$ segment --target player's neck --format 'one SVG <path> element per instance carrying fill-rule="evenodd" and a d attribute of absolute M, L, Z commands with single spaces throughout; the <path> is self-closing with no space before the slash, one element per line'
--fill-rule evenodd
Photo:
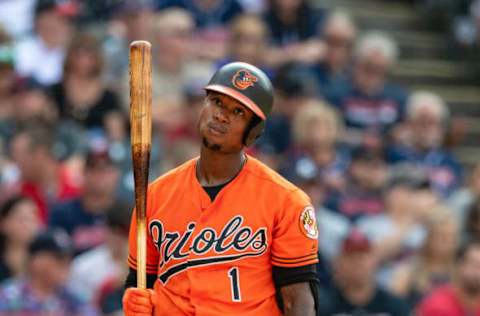
<path fill-rule="evenodd" d="M 201 154 L 197 164 L 197 170 L 196 174 L 198 180 L 202 186 L 214 186 L 223 184 L 231 180 L 239 173 L 243 166 L 246 159 L 246 157 L 243 151 L 233 154 L 223 154 L 215 152 L 202 148 Z"/>

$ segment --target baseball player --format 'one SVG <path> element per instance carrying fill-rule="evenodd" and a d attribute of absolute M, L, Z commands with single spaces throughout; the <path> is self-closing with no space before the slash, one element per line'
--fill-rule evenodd
<path fill-rule="evenodd" d="M 189 315 L 206 316 L 228 315 L 255 316 L 297 315 L 308 316 L 315 315 L 317 246 L 317 229 L 314 210 L 306 194 L 256 159 L 245 154 L 244 149 L 259 137 L 272 107 L 273 95 L 271 83 L 263 72 L 250 64 L 235 62 L 221 67 L 214 75 L 205 89 L 207 93 L 198 123 L 198 128 L 202 141 L 200 157 L 187 162 L 157 179 L 148 187 L 147 214 L 147 281 L 149 289 L 144 290 L 136 288 L 136 226 L 134 214 L 130 230 L 129 275 L 123 300 L 125 315 L 185 316 Z"/>

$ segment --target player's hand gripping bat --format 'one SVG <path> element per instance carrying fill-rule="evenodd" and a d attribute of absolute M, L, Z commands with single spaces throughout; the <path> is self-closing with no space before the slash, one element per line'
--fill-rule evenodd
<path fill-rule="evenodd" d="M 135 41 L 130 44 L 130 112 L 131 134 L 131 143 L 135 189 L 135 193 L 137 248 L 137 288 L 146 289 L 146 211 L 147 191 L 151 145 L 151 105 L 152 101 L 151 52 L 151 44 L 146 41 Z"/>

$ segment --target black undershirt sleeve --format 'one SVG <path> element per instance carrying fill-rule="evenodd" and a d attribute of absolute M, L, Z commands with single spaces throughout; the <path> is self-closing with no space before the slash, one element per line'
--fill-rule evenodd
<path fill-rule="evenodd" d="M 317 272 L 317 265 L 315 264 L 308 265 L 294 268 L 285 268 L 273 266 L 272 271 L 272 275 L 273 279 L 276 289 L 276 297 L 279 308 L 283 311 L 283 301 L 280 289 L 285 286 L 297 283 L 308 282 L 310 285 L 315 304 L 315 309 L 318 314 L 319 282 Z"/>
<path fill-rule="evenodd" d="M 137 279 L 136 270 L 131 268 L 129 268 L 129 272 L 126 279 L 125 284 L 125 289 L 132 287 L 136 287 L 137 285 Z M 157 278 L 157 274 L 147 274 L 147 288 L 153 289 L 154 284 Z"/>

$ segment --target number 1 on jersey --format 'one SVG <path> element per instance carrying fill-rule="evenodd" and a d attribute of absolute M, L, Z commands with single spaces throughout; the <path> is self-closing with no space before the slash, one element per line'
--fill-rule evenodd
<path fill-rule="evenodd" d="M 241 301 L 241 297 L 239 281 L 239 272 L 238 267 L 234 267 L 229 270 L 228 271 L 228 277 L 230 278 L 231 284 L 231 288 L 232 300 L 235 302 L 239 302 Z"/>

